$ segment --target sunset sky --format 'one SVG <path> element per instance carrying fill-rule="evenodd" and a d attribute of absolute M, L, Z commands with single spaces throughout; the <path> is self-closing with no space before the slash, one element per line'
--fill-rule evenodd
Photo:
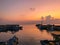
<path fill-rule="evenodd" d="M 7 21 L 20 22 L 31 21 L 35 21 L 40 20 L 40 17 L 42 16 L 46 17 L 44 16 L 50 15 L 54 17 L 59 19 L 60 17 L 60 0 L 0 0 L 0 20 Z"/>

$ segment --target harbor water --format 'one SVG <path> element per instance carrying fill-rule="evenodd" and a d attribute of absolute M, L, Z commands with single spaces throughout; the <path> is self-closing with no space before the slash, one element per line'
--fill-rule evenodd
<path fill-rule="evenodd" d="M 7 42 L 5 41 L 7 41 L 15 35 L 18 37 L 19 41 L 19 45 L 40 45 L 40 40 L 53 40 L 53 37 L 50 33 L 50 32 L 45 31 L 47 30 L 41 31 L 34 25 L 36 24 L 31 24 L 29 25 L 23 25 L 23 30 L 19 30 L 19 31 L 13 34 L 10 32 L 0 32 L 0 42 L 3 41 Z M 52 33 L 54 33 L 53 31 Z M 56 33 L 58 33 L 57 31 Z"/>

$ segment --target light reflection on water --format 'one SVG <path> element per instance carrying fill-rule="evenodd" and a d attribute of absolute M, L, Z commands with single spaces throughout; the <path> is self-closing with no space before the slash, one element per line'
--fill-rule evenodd
<path fill-rule="evenodd" d="M 10 32 L 4 33 L 0 33 L 0 41 L 6 41 L 13 37 L 13 35 L 16 35 L 19 39 L 19 41 L 26 40 L 30 40 L 28 39 L 33 38 L 37 41 L 48 39 L 48 40 L 52 40 L 53 38 L 50 33 L 46 32 L 45 30 L 41 32 L 38 28 L 37 30 L 37 27 L 34 25 L 23 25 L 23 30 L 21 30 L 15 33 L 16 34 L 11 34 Z"/>

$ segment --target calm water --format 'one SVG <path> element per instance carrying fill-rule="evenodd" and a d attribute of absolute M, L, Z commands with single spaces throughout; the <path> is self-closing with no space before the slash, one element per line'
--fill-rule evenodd
<path fill-rule="evenodd" d="M 17 32 L 14 34 L 10 33 L 12 32 L 2 33 L 4 32 L 0 33 L 0 41 L 6 41 L 13 37 L 15 34 L 19 39 L 19 44 L 23 45 L 22 44 L 24 45 L 25 44 L 27 43 L 32 45 L 34 44 L 31 43 L 37 43 L 35 44 L 34 45 L 39 45 L 41 43 L 38 41 L 48 39 L 49 40 L 53 40 L 53 38 L 51 34 L 45 31 L 45 30 L 41 32 L 38 28 L 37 30 L 37 27 L 34 25 L 23 25 L 23 30 L 21 30 Z"/>

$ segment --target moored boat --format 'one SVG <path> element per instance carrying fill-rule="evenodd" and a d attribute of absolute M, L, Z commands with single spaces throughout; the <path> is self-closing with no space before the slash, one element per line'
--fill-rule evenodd
<path fill-rule="evenodd" d="M 36 24 L 36 27 L 41 30 L 53 31 L 60 31 L 60 26 L 58 25 L 48 25 Z"/>
<path fill-rule="evenodd" d="M 22 30 L 22 26 L 21 26 L 17 24 L 9 24 L 7 25 L 0 25 L 0 32 L 4 32 L 11 31 L 11 32 L 13 31 L 17 32 L 16 31 Z"/>

